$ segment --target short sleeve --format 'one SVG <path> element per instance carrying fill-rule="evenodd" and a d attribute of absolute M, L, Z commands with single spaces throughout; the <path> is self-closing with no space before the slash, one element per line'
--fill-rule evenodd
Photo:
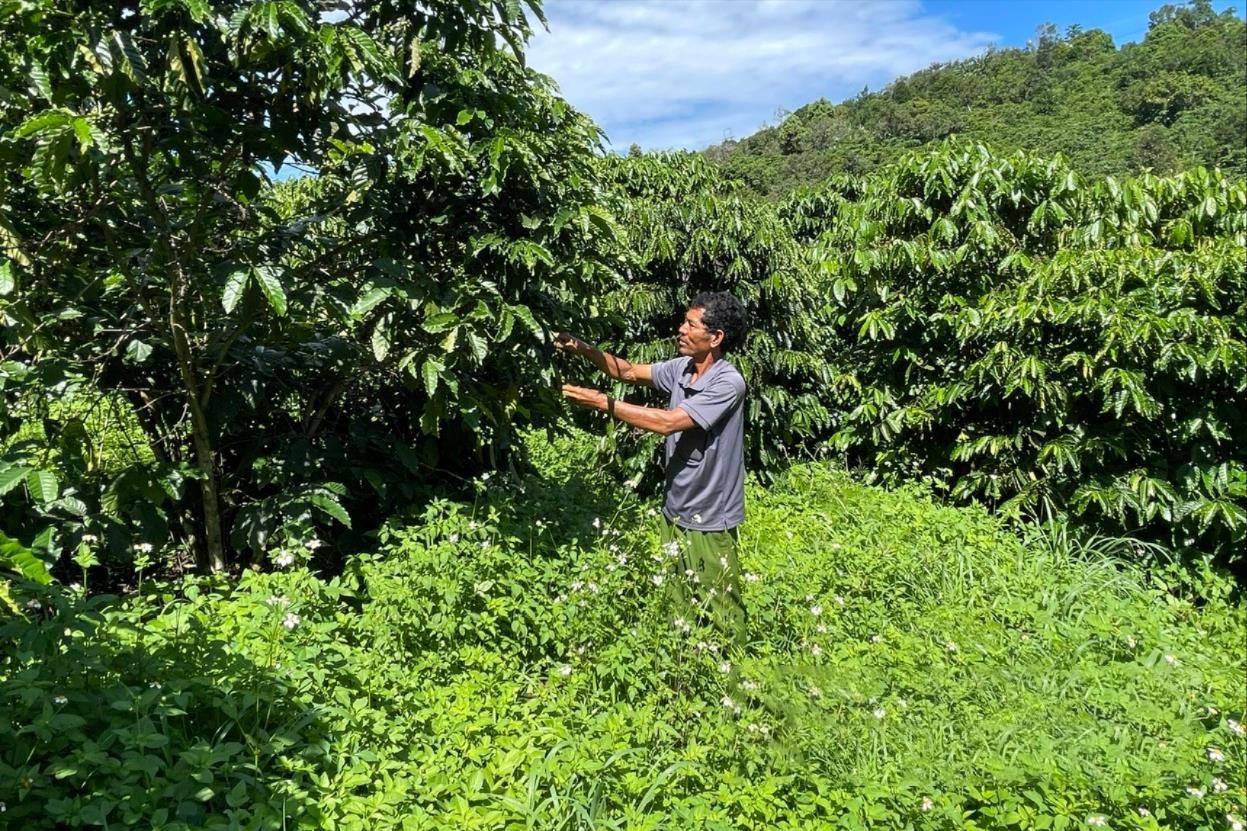
<path fill-rule="evenodd" d="M 742 404 L 745 392 L 745 383 L 741 375 L 734 373 L 722 373 L 696 395 L 681 402 L 678 406 L 686 410 L 698 426 L 707 431 L 711 429 Z"/>
<path fill-rule="evenodd" d="M 654 388 L 664 394 L 669 395 L 674 388 L 688 359 L 682 357 L 650 364 L 651 383 Z"/>

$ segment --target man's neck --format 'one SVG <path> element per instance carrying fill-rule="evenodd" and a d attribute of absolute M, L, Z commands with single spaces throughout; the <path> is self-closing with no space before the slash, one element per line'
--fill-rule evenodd
<path fill-rule="evenodd" d="M 693 372 L 690 380 L 696 380 L 705 374 L 717 360 L 722 358 L 722 350 L 714 349 L 701 356 L 690 356 L 693 363 Z"/>

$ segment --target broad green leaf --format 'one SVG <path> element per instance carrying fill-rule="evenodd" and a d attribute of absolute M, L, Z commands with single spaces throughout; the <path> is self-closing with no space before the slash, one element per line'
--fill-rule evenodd
<path fill-rule="evenodd" d="M 46 469 L 30 469 L 27 475 L 27 484 L 33 498 L 41 504 L 46 504 L 55 500 L 59 494 L 59 484 L 54 474 Z"/>
<path fill-rule="evenodd" d="M 153 348 L 149 345 L 138 339 L 134 339 L 129 342 L 126 349 L 126 360 L 135 363 L 142 363 L 151 355 Z"/>
<path fill-rule="evenodd" d="M 229 275 L 226 280 L 222 295 L 222 305 L 225 313 L 232 313 L 244 295 L 249 281 L 249 274 L 244 271 L 238 271 Z"/>
<path fill-rule="evenodd" d="M 391 346 L 387 330 L 387 319 L 383 318 L 376 325 L 373 330 L 371 337 L 371 346 L 374 356 L 378 362 L 384 361 L 389 353 Z"/>
<path fill-rule="evenodd" d="M 512 312 L 519 318 L 532 333 L 539 337 L 544 337 L 544 331 L 533 315 L 530 309 L 526 306 L 517 304 L 509 307 Z"/>
<path fill-rule="evenodd" d="M 322 513 L 338 521 L 347 528 L 351 528 L 351 520 L 349 515 L 333 495 L 326 493 L 313 493 L 309 498 L 309 502 Z"/>
<path fill-rule="evenodd" d="M 22 465 L 13 465 L 0 471 L 0 497 L 12 490 L 25 479 L 30 469 Z"/>
<path fill-rule="evenodd" d="M 45 563 L 32 551 L 16 540 L 0 531 L 0 566 L 16 572 L 34 582 L 46 585 L 53 581 Z"/>
<path fill-rule="evenodd" d="M 427 394 L 431 397 L 435 394 L 438 384 L 445 369 L 445 365 L 440 360 L 430 357 L 425 360 L 422 369 L 422 376 Z"/>
<path fill-rule="evenodd" d="M 351 315 L 356 318 L 361 318 L 392 294 L 393 289 L 389 287 L 373 287 L 356 300 L 351 309 Z"/>
<path fill-rule="evenodd" d="M 284 316 L 287 309 L 287 298 L 278 276 L 278 270 L 271 266 L 261 266 L 253 272 L 260 288 L 270 306 L 278 316 Z"/>

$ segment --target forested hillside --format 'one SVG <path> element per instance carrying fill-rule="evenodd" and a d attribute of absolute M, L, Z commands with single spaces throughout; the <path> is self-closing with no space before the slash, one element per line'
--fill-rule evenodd
<path fill-rule="evenodd" d="M 1162 174 L 1201 165 L 1242 175 L 1247 169 L 1247 26 L 1229 9 L 1217 14 L 1209 0 L 1197 0 L 1188 5 L 1166 5 L 1153 12 L 1144 40 L 1117 46 L 1106 32 L 1072 26 L 1062 34 L 1050 25 L 1043 27 L 1029 48 L 996 49 L 970 60 L 932 67 L 893 82 L 885 89 L 836 104 L 821 99 L 798 109 L 778 124 L 746 138 L 710 147 L 704 153 L 722 164 L 724 171 L 761 193 L 776 197 L 832 174 L 869 172 L 897 159 L 901 153 L 954 134 L 988 143 L 1002 150 L 1025 149 L 1049 156 L 1060 153 L 1083 175 L 1120 175 L 1148 170 Z"/>

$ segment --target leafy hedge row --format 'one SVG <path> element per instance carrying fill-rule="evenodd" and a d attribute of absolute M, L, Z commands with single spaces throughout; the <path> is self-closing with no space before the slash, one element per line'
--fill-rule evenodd
<path fill-rule="evenodd" d="M 1038 517 L 1072 516 L 1095 528 L 1143 534 L 1174 547 L 1231 554 L 1247 533 L 1247 469 L 1240 449 L 1247 444 L 1247 422 L 1239 404 L 1247 390 L 1247 185 L 1201 169 L 1177 177 L 1083 182 L 1062 163 L 1022 154 L 1000 157 L 979 146 L 950 142 L 934 153 L 913 156 L 854 189 L 840 183 L 797 197 L 785 206 L 826 276 L 835 323 L 828 332 L 828 362 L 838 370 L 835 448 L 887 481 L 934 475 L 958 498 L 977 498 Z"/>

